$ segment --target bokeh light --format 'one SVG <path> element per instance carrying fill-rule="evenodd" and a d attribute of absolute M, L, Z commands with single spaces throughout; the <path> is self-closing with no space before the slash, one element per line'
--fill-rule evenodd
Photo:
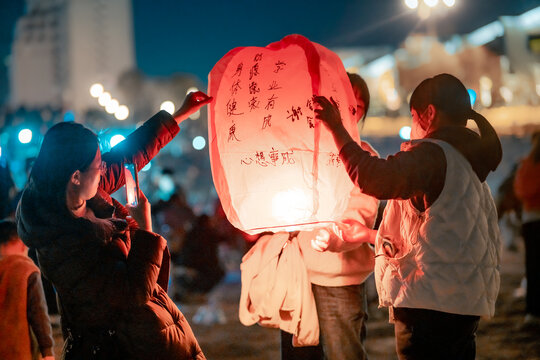
<path fill-rule="evenodd" d="M 118 100 L 112 98 L 106 106 L 105 109 L 107 113 L 111 114 L 115 113 L 118 109 L 119 108 L 119 104 Z"/>
<path fill-rule="evenodd" d="M 115 115 L 116 119 L 119 120 L 125 120 L 129 115 L 129 109 L 124 105 L 120 105 L 114 115 Z"/>
<path fill-rule="evenodd" d="M 32 139 L 32 131 L 29 129 L 23 129 L 19 132 L 18 137 L 19 141 L 24 144 L 25 144 L 29 143 Z"/>
<path fill-rule="evenodd" d="M 404 1 L 406 6 L 411 9 L 416 9 L 418 6 L 418 0 L 406 0 Z"/>
<path fill-rule="evenodd" d="M 476 101 L 477 96 L 476 92 L 472 89 L 468 89 L 467 91 L 468 91 L 470 99 L 471 107 L 473 107 Z"/>
<path fill-rule="evenodd" d="M 126 138 L 123 135 L 117 134 L 113 136 L 112 136 L 110 140 L 110 144 L 111 148 L 115 146 L 119 143 L 123 141 Z"/>
<path fill-rule="evenodd" d="M 160 110 L 164 110 L 168 112 L 169 114 L 173 114 L 175 110 L 175 106 L 173 102 L 168 100 L 164 101 L 163 101 L 160 106 Z"/>
<path fill-rule="evenodd" d="M 404 139 L 405 140 L 410 140 L 411 131 L 411 127 L 409 126 L 404 126 L 399 130 L 399 134 L 400 138 Z"/>
<path fill-rule="evenodd" d="M 94 83 L 90 88 L 90 90 L 89 90 L 92 97 L 97 98 L 103 93 L 104 89 L 102 84 L 98 83 Z"/>
<path fill-rule="evenodd" d="M 455 0 L 443 0 L 443 3 L 448 7 L 453 7 L 455 4 Z"/>
<path fill-rule="evenodd" d="M 111 94 L 107 92 L 103 92 L 100 96 L 99 94 L 98 103 L 102 106 L 107 106 L 111 99 Z"/>
<path fill-rule="evenodd" d="M 193 147 L 197 150 L 202 150 L 205 146 L 206 145 L 206 141 L 204 137 L 200 136 L 196 136 L 193 140 L 192 143 Z"/>

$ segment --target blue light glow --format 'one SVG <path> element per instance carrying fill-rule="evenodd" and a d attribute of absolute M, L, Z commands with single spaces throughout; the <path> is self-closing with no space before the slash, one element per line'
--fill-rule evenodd
<path fill-rule="evenodd" d="M 193 146 L 196 150 L 201 150 L 205 147 L 206 143 L 206 141 L 204 137 L 200 136 L 196 136 L 193 140 L 192 144 Z"/>
<path fill-rule="evenodd" d="M 410 140 L 411 128 L 410 126 L 403 126 L 399 131 L 399 135 L 402 139 L 406 140 Z"/>
<path fill-rule="evenodd" d="M 152 166 L 151 162 L 147 162 L 149 163 L 140 170 L 143 172 L 144 172 L 148 171 L 151 167 Z"/>
<path fill-rule="evenodd" d="M 472 89 L 468 89 L 469 97 L 470 97 L 471 107 L 473 107 L 477 98 L 477 96 L 476 92 Z"/>
<path fill-rule="evenodd" d="M 75 121 L 75 115 L 73 111 L 69 110 L 65 112 L 63 119 L 63 121 Z"/>

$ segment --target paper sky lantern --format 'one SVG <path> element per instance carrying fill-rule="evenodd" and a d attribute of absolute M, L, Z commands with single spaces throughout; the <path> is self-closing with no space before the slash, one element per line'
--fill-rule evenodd
<path fill-rule="evenodd" d="M 209 109 L 209 149 L 214 183 L 226 215 L 233 225 L 251 235 L 265 231 L 289 231 L 310 229 L 337 221 L 345 210 L 350 192 L 353 186 L 341 162 L 332 136 L 314 116 L 313 95 L 322 95 L 336 100 L 345 126 L 355 140 L 359 140 L 356 118 L 356 100 L 342 62 L 335 53 L 299 35 L 291 35 L 265 47 L 242 47 L 231 50 L 215 65 L 209 75 L 209 94 L 215 98 Z"/>

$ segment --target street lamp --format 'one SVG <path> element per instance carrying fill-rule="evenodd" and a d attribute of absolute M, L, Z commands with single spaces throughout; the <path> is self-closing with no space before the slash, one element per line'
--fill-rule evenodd
<path fill-rule="evenodd" d="M 416 10 L 417 14 L 421 20 L 427 20 L 434 14 L 438 12 L 440 13 L 441 8 L 450 8 L 454 6 L 456 2 L 455 0 L 404 0 L 404 3 L 409 9 Z M 427 22 L 428 33 L 435 36 L 435 31 L 433 19 Z"/>
<path fill-rule="evenodd" d="M 418 0 L 404 0 L 405 5 L 409 8 L 412 9 L 416 9 L 418 6 Z"/>
<path fill-rule="evenodd" d="M 448 8 L 455 6 L 456 0 L 442 0 L 441 2 L 438 0 L 404 0 L 404 4 L 410 9 L 417 10 L 418 16 L 425 20 L 431 15 L 433 11 L 437 10 L 438 5 L 442 3 Z"/>
<path fill-rule="evenodd" d="M 443 3 L 448 7 L 453 7 L 455 4 L 455 0 L 443 0 Z"/>
<path fill-rule="evenodd" d="M 115 115 L 116 119 L 121 121 L 126 119 L 129 115 L 129 109 L 124 105 L 120 105 L 116 111 L 114 115 Z"/>

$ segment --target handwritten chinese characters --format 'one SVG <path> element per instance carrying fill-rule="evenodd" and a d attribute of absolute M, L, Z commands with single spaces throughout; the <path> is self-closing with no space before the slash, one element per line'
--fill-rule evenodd
<path fill-rule="evenodd" d="M 294 165 L 296 161 L 294 157 L 294 150 L 277 150 L 272 146 L 271 150 L 263 151 L 256 150 L 254 154 L 245 157 L 240 160 L 240 165 L 256 165 L 261 167 Z"/>

